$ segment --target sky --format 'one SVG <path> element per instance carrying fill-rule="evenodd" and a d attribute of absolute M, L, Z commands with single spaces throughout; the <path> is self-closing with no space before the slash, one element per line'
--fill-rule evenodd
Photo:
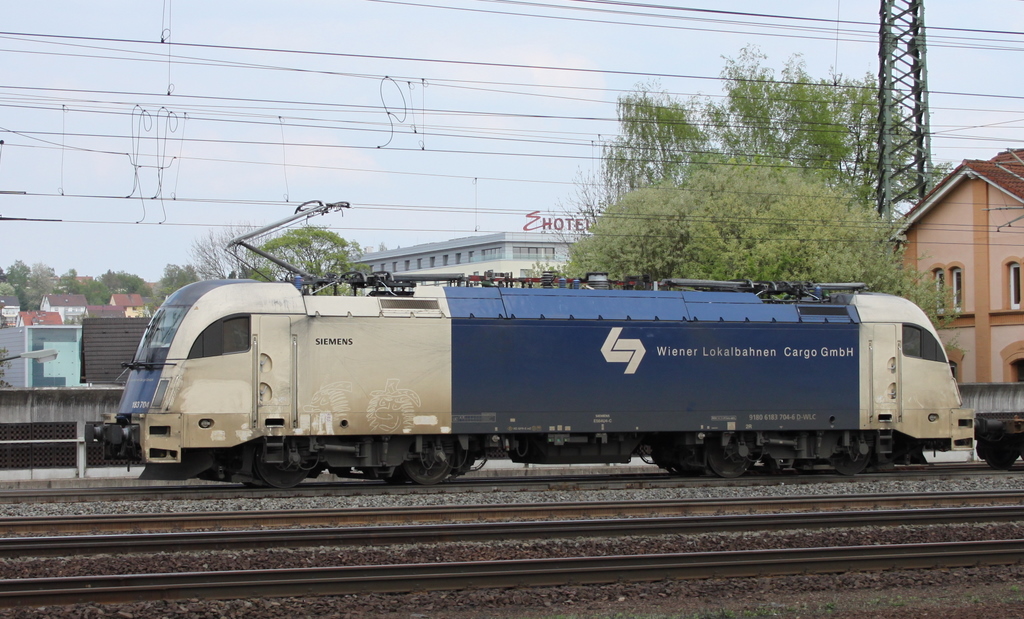
<path fill-rule="evenodd" d="M 370 249 L 400 247 L 497 232 L 521 231 L 532 211 L 563 215 L 581 177 L 599 170 L 602 145 L 617 135 L 615 100 L 640 84 L 651 84 L 680 98 L 721 95 L 720 69 L 746 46 L 756 46 L 776 73 L 796 53 L 814 77 L 877 75 L 879 3 L 862 0 L 627 2 L 607 0 L 365 0 L 266 2 L 163 0 L 85 3 L 56 0 L 45 3 L 0 1 L 0 269 L 19 261 L 92 276 L 123 270 L 157 282 L 168 264 L 186 265 L 193 242 L 233 226 L 266 224 L 284 218 L 306 201 L 349 202 L 352 208 L 310 220 Z M 1024 1 L 994 0 L 967 5 L 951 0 L 925 0 L 933 159 L 937 163 L 990 158 L 1005 148 L 1024 146 L 1024 82 L 1015 77 L 1024 51 Z"/>

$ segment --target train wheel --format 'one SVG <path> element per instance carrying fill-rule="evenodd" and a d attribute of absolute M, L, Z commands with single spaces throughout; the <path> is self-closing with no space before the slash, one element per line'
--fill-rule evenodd
<path fill-rule="evenodd" d="M 707 464 L 713 473 L 720 477 L 727 478 L 734 478 L 740 476 L 750 468 L 752 462 L 747 456 L 739 454 L 735 442 L 723 447 L 718 440 L 709 440 L 705 445 L 706 458 Z"/>
<path fill-rule="evenodd" d="M 830 458 L 830 463 L 837 473 L 848 476 L 852 476 L 863 472 L 866 468 L 870 460 L 870 456 L 866 454 L 862 455 L 858 454 L 856 458 L 851 454 L 847 452 L 834 455 Z"/>
<path fill-rule="evenodd" d="M 416 484 L 423 485 L 434 485 L 441 482 L 449 476 L 452 470 L 452 465 L 450 460 L 435 460 L 428 465 L 420 457 L 412 460 L 408 460 L 404 462 L 401 468 L 403 474 L 411 481 Z"/>
<path fill-rule="evenodd" d="M 309 469 L 292 469 L 282 468 L 275 464 L 268 464 L 263 462 L 258 458 L 254 464 L 254 471 L 259 479 L 269 486 L 282 489 L 291 488 L 297 485 L 309 475 Z"/>
<path fill-rule="evenodd" d="M 985 461 L 991 468 L 999 470 L 1011 470 L 1019 455 L 1018 449 L 1005 449 L 991 448 L 983 454 L 979 453 Z"/>

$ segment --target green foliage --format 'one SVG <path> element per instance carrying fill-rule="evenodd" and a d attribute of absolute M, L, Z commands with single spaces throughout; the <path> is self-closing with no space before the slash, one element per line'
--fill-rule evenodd
<path fill-rule="evenodd" d="M 0 296 L 17 296 L 17 292 L 14 286 L 9 283 L 5 282 L 0 282 Z"/>
<path fill-rule="evenodd" d="M 260 249 L 312 275 L 341 274 L 355 269 L 355 263 L 364 252 L 358 244 L 348 241 L 337 234 L 325 228 L 308 226 L 290 230 L 263 244 Z M 288 275 L 284 269 L 262 260 L 259 264 L 259 270 L 264 276 L 263 278 L 271 281 L 283 279 Z"/>
<path fill-rule="evenodd" d="M 55 288 L 54 283 L 56 276 L 54 269 L 42 263 L 36 263 L 30 268 L 24 290 L 27 300 L 27 310 L 32 311 L 39 310 L 44 296 L 53 293 Z"/>
<path fill-rule="evenodd" d="M 27 285 L 28 279 L 31 269 L 23 262 L 19 260 L 8 268 L 7 273 L 7 282 L 13 286 L 19 299 L 20 305 L 23 311 L 29 310 L 27 292 Z"/>
<path fill-rule="evenodd" d="M 155 295 L 163 299 L 182 287 L 200 280 L 195 268 L 191 265 L 181 266 L 168 263 L 165 267 L 162 278 L 156 285 Z"/>
<path fill-rule="evenodd" d="M 53 292 L 65 294 L 81 294 L 85 296 L 89 305 L 107 305 L 111 297 L 111 292 L 102 282 L 92 279 L 88 279 L 80 280 L 76 269 L 71 269 L 61 276 Z"/>
<path fill-rule="evenodd" d="M 844 187 L 865 207 L 872 204 L 877 178 L 877 107 L 875 78 L 867 75 L 857 80 L 836 76 L 818 80 L 809 75 L 800 56 L 790 57 L 777 78 L 774 70 L 763 65 L 766 57 L 754 48 L 744 48 L 737 59 L 728 59 L 721 75 L 724 81 L 725 98 L 695 97 L 683 102 L 646 84 L 619 99 L 620 136 L 606 148 L 602 180 L 610 202 L 629 191 L 666 182 L 677 184 L 684 182 L 692 169 L 700 164 L 756 163 L 764 166 L 793 165 L 815 172 L 831 187 Z"/>
<path fill-rule="evenodd" d="M 114 272 L 109 270 L 99 277 L 99 281 L 107 287 L 112 294 L 139 294 L 143 296 L 151 296 L 152 291 L 149 285 L 139 276 L 122 271 Z"/>
<path fill-rule="evenodd" d="M 723 280 L 739 279 L 832 282 L 864 282 L 873 290 L 909 297 L 925 309 L 941 307 L 935 287 L 913 270 L 903 270 L 901 253 L 892 249 L 895 227 L 846 193 L 828 186 L 819 176 L 796 168 L 735 165 L 706 167 L 692 171 L 686 183 L 680 187 L 665 184 L 628 193 L 607 208 L 591 228 L 591 235 L 570 247 L 570 272 L 606 271 L 613 277 L 648 274 L 657 280 L 672 277 Z"/>

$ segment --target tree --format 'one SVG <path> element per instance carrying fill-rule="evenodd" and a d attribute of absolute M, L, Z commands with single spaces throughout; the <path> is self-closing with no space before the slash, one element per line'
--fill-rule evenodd
<path fill-rule="evenodd" d="M 916 301 L 925 309 L 939 307 L 935 285 L 916 280 L 916 272 L 903 269 L 901 253 L 894 248 L 895 227 L 848 193 L 828 186 L 817 174 L 796 168 L 737 165 L 704 167 L 693 171 L 682 186 L 664 184 L 631 192 L 607 208 L 591 229 L 592 234 L 570 248 L 570 269 L 577 274 L 589 271 L 605 271 L 614 277 L 646 274 L 658 279 L 673 277 L 720 280 L 744 279 L 831 282 L 865 282 L 872 290 L 902 295 Z"/>
<path fill-rule="evenodd" d="M 172 264 L 167 264 L 164 269 L 163 276 L 157 284 L 155 292 L 155 295 L 163 299 L 182 287 L 189 284 L 200 280 L 195 268 L 190 265 L 180 266 Z"/>
<path fill-rule="evenodd" d="M 19 260 L 8 268 L 7 273 L 7 282 L 15 287 L 15 294 L 18 296 L 20 305 L 24 310 L 28 310 L 29 305 L 29 301 L 27 293 L 27 284 L 31 269 L 23 262 Z"/>
<path fill-rule="evenodd" d="M 78 279 L 78 275 L 76 269 L 70 269 L 65 274 L 61 275 L 54 289 L 54 293 L 67 294 L 81 294 L 82 286 Z"/>
<path fill-rule="evenodd" d="M 744 48 L 737 59 L 727 59 L 722 74 L 725 96 L 719 100 L 697 96 L 682 102 L 645 84 L 619 99 L 620 136 L 606 147 L 602 177 L 607 205 L 628 191 L 665 182 L 682 183 L 693 168 L 702 164 L 725 165 L 752 163 L 768 166 L 795 165 L 818 174 L 830 187 L 848 187 L 859 203 L 871 206 L 877 181 L 877 128 L 878 108 L 875 78 L 869 75 L 856 80 L 836 75 L 817 80 L 807 73 L 805 64 L 798 55 L 790 58 L 777 78 L 774 70 L 763 65 L 766 57 L 754 48 Z"/>
<path fill-rule="evenodd" d="M 41 302 L 45 296 L 51 294 L 54 290 L 54 280 L 56 276 L 54 269 L 43 263 L 36 263 L 31 267 L 24 290 L 28 301 L 27 306 L 27 311 L 32 311 L 39 310 Z"/>
<path fill-rule="evenodd" d="M 251 275 L 244 263 L 238 258 L 226 249 L 229 241 L 253 228 L 243 225 L 224 228 L 215 228 L 208 230 L 204 236 L 194 239 L 189 250 L 190 266 L 201 280 L 247 278 Z"/>
<path fill-rule="evenodd" d="M 348 241 L 328 229 L 312 226 L 291 229 L 261 245 L 260 249 L 312 275 L 323 276 L 329 273 L 340 274 L 354 270 L 356 261 L 361 257 L 363 250 L 358 244 Z M 271 280 L 280 280 L 288 275 L 281 267 L 262 261 L 260 270 L 264 278 Z"/>
<path fill-rule="evenodd" d="M 109 304 L 112 294 L 108 287 L 100 281 L 95 279 L 90 279 L 81 283 L 80 292 L 85 295 L 90 305 L 104 305 Z"/>
<path fill-rule="evenodd" d="M 152 293 L 150 286 L 139 276 L 122 271 L 114 272 L 110 270 L 100 276 L 99 280 L 114 294 L 139 294 L 143 296 L 150 296 Z"/>

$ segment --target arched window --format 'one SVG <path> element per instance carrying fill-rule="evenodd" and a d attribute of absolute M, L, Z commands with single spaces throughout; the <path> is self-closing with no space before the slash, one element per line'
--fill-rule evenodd
<path fill-rule="evenodd" d="M 945 270 L 942 268 L 937 268 L 932 271 L 936 289 L 939 294 L 939 297 L 936 309 L 938 314 L 943 314 L 945 310 L 944 306 L 945 304 L 945 296 L 944 292 L 945 286 Z"/>
<path fill-rule="evenodd" d="M 1020 273 L 1021 275 L 1020 263 L 1013 262 L 1008 265 L 1009 285 L 1009 297 L 1011 309 L 1021 309 L 1021 286 Z"/>
<path fill-rule="evenodd" d="M 962 311 L 963 305 L 963 273 L 962 269 L 958 267 L 950 268 L 950 276 L 952 291 L 954 309 L 957 311 Z"/>

